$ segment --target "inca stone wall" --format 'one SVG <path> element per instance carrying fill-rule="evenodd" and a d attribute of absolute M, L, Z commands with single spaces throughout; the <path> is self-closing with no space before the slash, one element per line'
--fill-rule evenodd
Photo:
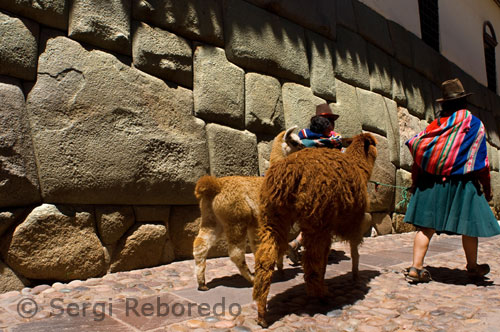
<path fill-rule="evenodd" d="M 200 175 L 261 175 L 267 169 L 271 141 L 276 134 L 289 126 L 307 127 L 316 105 L 327 102 L 340 117 L 335 128 L 347 138 L 367 130 L 377 136 L 379 153 L 372 180 L 391 185 L 409 186 L 412 159 L 403 143 L 434 118 L 440 81 L 459 76 L 467 90 L 476 93 L 470 98 L 472 111 L 486 123 L 496 209 L 500 204 L 499 149 L 500 97 L 485 88 L 414 35 L 355 0 L 318 0 L 311 3 L 300 0 L 115 0 L 103 1 L 81 0 L 1 0 L 0 11 L 0 292 L 23 287 L 33 281 L 82 279 L 113 272 L 152 266 L 192 257 L 192 242 L 199 226 L 199 212 L 192 189 Z M 405 210 L 402 190 L 369 184 L 373 225 L 378 234 L 408 231 L 402 220 Z M 226 255 L 224 240 L 219 242 L 212 255 Z"/>

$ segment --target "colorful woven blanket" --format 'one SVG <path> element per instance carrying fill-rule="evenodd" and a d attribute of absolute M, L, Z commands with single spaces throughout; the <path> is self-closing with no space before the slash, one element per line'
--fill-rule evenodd
<path fill-rule="evenodd" d="M 331 131 L 329 137 L 325 137 L 324 135 L 313 132 L 309 129 L 306 128 L 299 131 L 298 135 L 301 140 L 306 147 L 325 147 L 342 149 L 342 138 L 340 134 L 333 131 Z"/>
<path fill-rule="evenodd" d="M 460 175 L 479 170 L 489 166 L 485 135 L 485 128 L 481 121 L 467 110 L 463 109 L 455 112 L 447 118 L 436 119 L 422 132 L 410 139 L 406 143 L 412 154 L 415 163 L 421 167 L 425 172 L 436 175 Z"/>

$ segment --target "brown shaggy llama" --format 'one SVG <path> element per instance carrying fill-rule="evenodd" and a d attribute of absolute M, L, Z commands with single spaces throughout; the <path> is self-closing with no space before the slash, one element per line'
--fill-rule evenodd
<path fill-rule="evenodd" d="M 259 234 L 261 242 L 255 255 L 255 278 L 252 297 L 257 301 L 258 313 L 258 324 L 266 326 L 265 318 L 267 299 L 270 288 L 272 274 L 278 257 L 284 254 L 287 248 L 287 235 L 295 220 L 299 223 L 305 249 L 302 259 L 307 294 L 322 298 L 329 295 L 324 280 L 324 276 L 333 235 L 350 243 L 353 278 L 357 279 L 359 258 L 358 247 L 362 241 L 366 227 L 363 222 L 368 203 L 367 192 L 367 183 L 371 175 L 377 154 L 375 138 L 369 132 L 353 137 L 352 142 L 344 154 L 336 149 L 319 148 L 305 149 L 273 164 L 267 172 L 261 189 L 260 204 L 260 225 Z"/>
<path fill-rule="evenodd" d="M 199 201 L 201 216 L 201 223 L 199 232 L 193 243 L 193 254 L 195 261 L 195 271 L 199 290 L 208 290 L 205 279 L 206 261 L 209 250 L 221 235 L 226 235 L 229 257 L 238 268 L 242 276 L 253 284 L 253 276 L 248 267 L 245 260 L 247 236 L 253 253 L 256 249 L 257 237 L 258 213 L 260 188 L 264 178 L 256 176 L 230 176 L 218 178 L 211 176 L 203 176 L 198 181 L 195 188 L 195 195 Z M 293 127 L 280 133 L 274 140 L 270 160 L 271 165 L 291 153 L 303 148 L 299 138 L 292 131 L 297 127 Z M 277 268 L 283 269 L 282 257 Z"/>

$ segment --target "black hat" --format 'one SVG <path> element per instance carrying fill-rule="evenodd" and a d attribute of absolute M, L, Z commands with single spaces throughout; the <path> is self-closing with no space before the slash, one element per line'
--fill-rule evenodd
<path fill-rule="evenodd" d="M 442 83 L 441 88 L 443 97 L 439 99 L 436 100 L 436 102 L 444 102 L 450 100 L 455 100 L 457 99 L 464 98 L 472 94 L 473 93 L 466 93 L 461 82 L 458 78 L 448 80 Z"/>

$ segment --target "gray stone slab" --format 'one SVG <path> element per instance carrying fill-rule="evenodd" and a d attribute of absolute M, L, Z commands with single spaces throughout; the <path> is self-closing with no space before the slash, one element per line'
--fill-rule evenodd
<path fill-rule="evenodd" d="M 17 0 L 2 0 L 0 3 L 0 9 L 4 9 L 8 11 L 34 20 L 42 24 L 55 28 L 63 30 L 67 30 L 68 24 L 68 17 L 70 4 L 70 0 L 39 0 L 35 1 Z"/>
<path fill-rule="evenodd" d="M 71 9 L 68 36 L 76 40 L 109 50 L 127 55 L 131 55 L 131 26 L 130 22 L 131 14 L 131 3 L 127 1 L 117 0 L 102 1 L 82 0 L 74 0 Z"/>
<path fill-rule="evenodd" d="M 230 305 L 238 305 L 242 306 L 247 304 L 252 303 L 252 285 L 241 276 L 239 275 L 233 275 L 209 281 L 207 285 L 210 289 L 207 291 L 200 291 L 194 288 L 185 289 L 173 292 L 176 295 L 198 304 L 204 303 L 209 305 L 212 308 L 219 303 L 219 307 L 225 307 L 227 312 Z"/>
<path fill-rule="evenodd" d="M 209 122 L 215 122 L 231 126 L 239 129 L 243 129 L 245 124 L 244 87 L 244 71 L 240 68 L 227 60 L 226 56 L 223 49 L 211 46 L 198 46 L 195 51 L 193 60 L 194 84 L 193 95 L 194 93 L 194 107 L 195 115 Z"/>
<path fill-rule="evenodd" d="M 2 45 L 0 49 L 0 75 L 6 75 L 22 79 L 31 81 L 35 79 L 38 56 L 38 52 L 39 28 L 38 24 L 30 20 L 19 18 L 0 12 L 0 38 Z"/>
<path fill-rule="evenodd" d="M 391 92 L 391 99 L 392 99 L 402 106 L 407 106 L 407 100 L 405 92 L 404 73 L 404 69 L 403 65 L 393 58 L 390 58 L 391 68 L 392 85 Z"/>
<path fill-rule="evenodd" d="M 440 76 L 441 68 L 441 61 L 440 54 L 422 40 L 414 35 L 411 35 L 411 39 L 413 56 L 413 64 L 415 69 L 426 77 L 427 79 L 436 84 L 441 84 L 441 74 Z"/>
<path fill-rule="evenodd" d="M 357 23 L 352 0 L 336 0 L 337 9 L 336 7 L 337 20 L 337 24 L 349 29 L 353 31 L 357 31 Z"/>
<path fill-rule="evenodd" d="M 487 151 L 488 157 L 490 164 L 490 170 L 497 171 L 499 171 L 499 166 L 500 168 L 499 161 L 499 151 L 496 147 L 492 146 L 488 141 L 487 143 Z"/>
<path fill-rule="evenodd" d="M 388 141 L 386 138 L 377 134 L 373 134 L 377 141 L 377 157 L 373 171 L 370 180 L 386 184 L 384 185 L 377 186 L 372 183 L 368 183 L 369 210 L 366 212 L 386 212 L 393 211 L 394 197 L 394 188 L 396 168 L 390 159 L 390 151 Z"/>
<path fill-rule="evenodd" d="M 401 63 L 409 67 L 413 67 L 413 56 L 411 38 L 412 33 L 397 23 L 392 21 L 388 21 L 388 26 L 394 50 L 394 55 L 397 60 Z"/>
<path fill-rule="evenodd" d="M 353 4 L 359 32 L 366 40 L 379 47 L 387 53 L 392 55 L 394 51 L 388 26 L 386 19 L 368 6 L 359 1 L 354 1 Z"/>
<path fill-rule="evenodd" d="M 336 80 L 337 99 L 336 103 L 331 103 L 330 106 L 335 114 L 339 114 L 339 118 L 335 122 L 335 130 L 342 134 L 343 137 L 351 137 L 361 133 L 362 131 L 362 120 L 361 122 L 362 115 L 359 110 L 358 96 L 356 92 L 356 87 L 337 79 Z"/>
<path fill-rule="evenodd" d="M 133 19 L 149 23 L 152 25 L 163 28 L 169 31 L 180 35 L 192 40 L 196 40 L 220 47 L 224 46 L 224 37 L 222 19 L 223 15 L 222 10 L 222 1 L 218 0 L 187 0 L 183 1 L 169 0 L 132 0 Z"/>
<path fill-rule="evenodd" d="M 494 116 L 492 112 L 484 111 L 482 110 L 479 115 L 479 117 L 483 123 L 485 127 L 488 141 L 494 146 L 497 148 L 500 148 L 500 139 L 498 130 L 496 122 Z"/>
<path fill-rule="evenodd" d="M 426 110 L 423 88 L 424 82 L 422 76 L 414 70 L 405 67 L 404 72 L 405 92 L 407 99 L 407 108 L 410 113 L 420 118 L 421 119 L 425 118 Z"/>
<path fill-rule="evenodd" d="M 387 137 L 386 119 L 385 117 L 387 113 L 384 97 L 376 93 L 362 89 L 356 87 L 356 91 L 358 98 L 358 112 L 360 116 L 363 130 L 366 130 L 380 134 Z"/>
<path fill-rule="evenodd" d="M 37 161 L 42 197 L 48 201 L 64 203 L 111 204 L 187 204 L 196 202 L 193 192 L 194 186 L 199 177 L 207 173 L 209 163 L 203 122 L 192 115 L 193 105 L 193 96 L 191 91 L 178 86 L 167 85 L 164 81 L 125 65 L 115 57 L 100 51 L 88 51 L 76 42 L 63 36 L 48 40 L 45 52 L 40 56 L 38 80 L 28 96 L 27 106 Z"/>
<path fill-rule="evenodd" d="M 314 94 L 329 101 L 336 101 L 336 95 L 334 69 L 334 54 L 333 45 L 331 41 L 315 33 L 308 31 L 306 34 L 310 52 L 310 72 L 311 88 Z"/>
<path fill-rule="evenodd" d="M 0 179 L 0 207 L 17 206 L 22 206 L 34 204 L 41 202 L 40 189 L 31 135 L 29 119 L 26 115 L 26 106 L 22 89 L 18 80 L 0 76 L 0 124 Z"/>
<path fill-rule="evenodd" d="M 396 185 L 397 187 L 395 191 L 395 212 L 400 213 L 406 213 L 407 205 L 403 203 L 404 199 L 403 195 L 404 191 L 400 187 L 410 187 L 412 184 L 411 173 L 403 169 L 398 169 L 396 172 Z M 406 190 L 406 198 L 410 199 L 410 193 Z M 400 204 L 398 203 L 403 202 Z"/>
<path fill-rule="evenodd" d="M 322 0 L 311 2 L 306 2 L 302 0 L 246 0 L 246 1 L 275 13 L 310 30 L 320 34 L 330 39 L 335 39 L 336 33 L 336 4 L 334 1 L 326 0 Z"/>
<path fill-rule="evenodd" d="M 397 167 L 399 167 L 400 159 L 400 135 L 399 131 L 398 110 L 396 102 L 388 98 L 384 97 L 385 108 L 385 112 L 386 112 L 384 117 L 386 121 L 385 125 L 389 147 L 390 155 L 390 161 Z"/>
<path fill-rule="evenodd" d="M 294 83 L 284 83 L 282 89 L 284 113 L 285 117 L 285 127 L 288 128 L 297 125 L 299 129 L 308 128 L 310 124 L 310 118 L 316 114 L 316 106 L 325 102 L 325 100 L 313 95 L 312 91 L 310 88 Z"/>
<path fill-rule="evenodd" d="M 387 97 L 392 97 L 393 87 L 391 59 L 386 53 L 377 47 L 371 44 L 367 44 L 368 46 L 368 57 L 369 61 L 368 64 L 370 75 L 370 90 L 377 93 L 381 94 Z"/>
<path fill-rule="evenodd" d="M 208 148 L 210 157 L 210 173 L 215 176 L 229 176 L 233 175 L 256 176 L 259 174 L 257 140 L 255 135 L 247 131 L 241 131 L 216 124 L 208 124 L 206 128 L 208 144 Z"/>
<path fill-rule="evenodd" d="M 280 82 L 275 77 L 254 73 L 247 73 L 245 76 L 245 128 L 253 132 L 273 134 L 276 134 L 285 129 L 284 120 L 284 115 L 281 88 Z"/>
<path fill-rule="evenodd" d="M 303 28 L 298 25 L 242 0 L 229 0 L 225 2 L 224 18 L 225 48 L 227 57 L 230 61 L 244 68 L 280 77 L 304 84 L 308 84 L 310 75 L 306 50 L 306 40 Z"/>
<path fill-rule="evenodd" d="M 189 87 L 193 86 L 193 54 L 191 42 L 181 37 L 162 29 L 151 27 L 144 23 L 138 23 L 134 25 L 132 46 L 133 66 L 152 75 Z"/>
<path fill-rule="evenodd" d="M 400 107 L 398 110 L 399 130 L 400 136 L 400 162 L 399 166 L 405 170 L 410 171 L 413 163 L 413 158 L 408 148 L 405 144 L 405 142 L 420 132 L 425 129 L 422 122 L 416 117 L 410 114 L 408 110 L 404 108 Z"/>
<path fill-rule="evenodd" d="M 370 79 L 367 55 L 367 48 L 366 41 L 361 36 L 342 27 L 338 27 L 337 34 L 336 52 L 335 71 L 335 76 L 340 79 L 355 86 L 368 90 L 370 87 Z"/>

